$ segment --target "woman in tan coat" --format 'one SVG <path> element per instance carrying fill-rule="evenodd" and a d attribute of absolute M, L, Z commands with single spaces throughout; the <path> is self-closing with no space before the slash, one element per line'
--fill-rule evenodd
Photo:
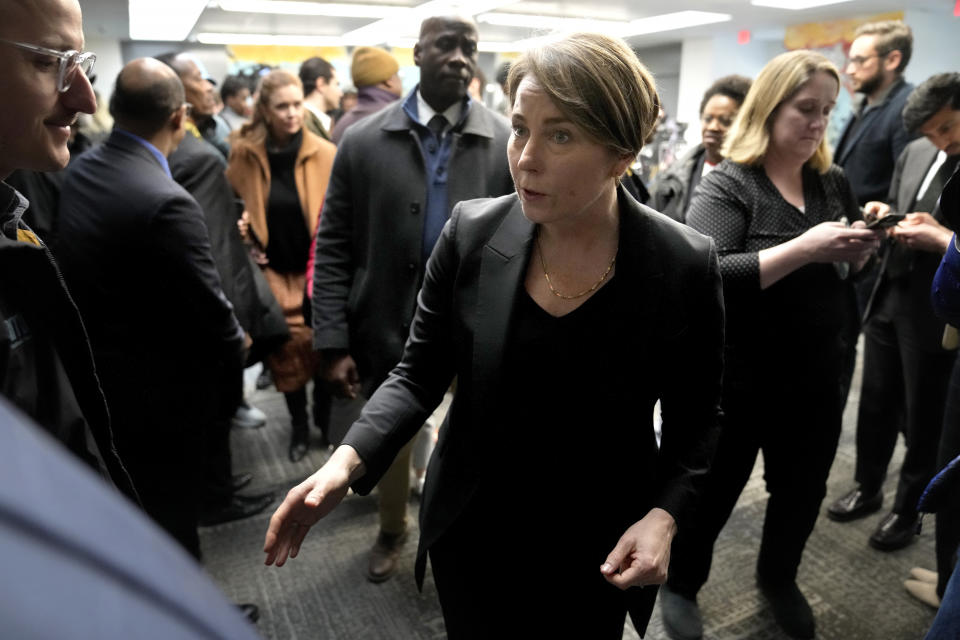
<path fill-rule="evenodd" d="M 289 453 L 291 461 L 299 461 L 306 454 L 308 437 L 306 385 L 315 372 L 316 357 L 312 349 L 312 332 L 305 322 L 302 310 L 305 287 L 305 271 L 311 241 L 316 231 L 335 153 L 335 146 L 303 128 L 303 91 L 299 77 L 285 70 L 274 70 L 263 78 L 252 122 L 242 127 L 233 139 L 227 172 L 228 179 L 245 204 L 242 227 L 248 240 L 259 251 L 259 260 L 272 291 L 284 312 L 292 338 L 269 355 L 266 364 L 271 369 L 277 389 L 283 392 L 291 415 L 293 430 Z M 327 418 L 329 407 L 314 406 L 315 415 Z"/>

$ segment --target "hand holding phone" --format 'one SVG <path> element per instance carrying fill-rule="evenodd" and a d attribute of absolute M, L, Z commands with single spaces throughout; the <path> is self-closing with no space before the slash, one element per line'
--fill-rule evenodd
<path fill-rule="evenodd" d="M 898 213 L 889 213 L 885 215 L 868 222 L 866 226 L 867 229 L 886 229 L 894 226 L 905 219 L 905 215 Z"/>

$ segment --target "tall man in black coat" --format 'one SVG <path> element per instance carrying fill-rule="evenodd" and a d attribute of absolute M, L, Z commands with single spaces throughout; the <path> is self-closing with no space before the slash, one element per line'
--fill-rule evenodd
<path fill-rule="evenodd" d="M 213 261 L 203 214 L 194 198 L 172 180 L 166 157 L 183 139 L 186 114 L 182 82 L 170 68 L 155 59 L 136 59 L 125 66 L 118 77 L 110 108 L 117 126 L 104 145 L 83 155 L 69 170 L 61 196 L 60 215 L 63 243 L 59 251 L 67 280 L 86 323 L 114 424 L 118 450 L 126 460 L 148 514 L 198 558 L 200 553 L 196 525 L 201 430 L 220 405 L 234 408 L 238 399 L 212 382 L 242 367 L 243 333 L 224 294 Z"/>
<path fill-rule="evenodd" d="M 314 346 L 322 352 L 326 378 L 341 395 L 355 397 L 358 392 L 369 398 L 400 358 L 407 338 L 427 260 L 454 204 L 462 200 L 503 195 L 514 191 L 505 153 L 510 131 L 508 121 L 468 97 L 467 88 L 477 66 L 477 27 L 472 21 L 453 17 L 425 19 L 413 55 L 421 73 L 420 84 L 405 97 L 350 127 L 340 141 L 318 229 L 313 298 Z M 393 572 L 406 529 L 410 450 L 408 443 L 379 483 L 381 530 L 370 556 L 367 578 L 376 582 L 386 580 Z"/>
<path fill-rule="evenodd" d="M 893 229 L 866 310 L 864 370 L 857 429 L 856 486 L 828 508 L 828 517 L 838 521 L 855 520 L 881 508 L 882 484 L 898 437 L 902 414 L 907 447 L 891 512 L 882 519 L 869 542 L 875 548 L 886 551 L 902 548 L 913 540 L 917 516 L 916 506 L 921 494 L 934 472 L 949 378 L 956 354 L 941 347 L 945 324 L 934 315 L 930 300 L 931 282 L 952 235 L 937 205 L 939 195 L 960 159 L 960 146 L 949 133 L 960 126 L 960 73 L 934 75 L 910 94 L 902 116 L 908 128 L 925 136 L 908 144 L 898 159 L 887 201 L 894 212 L 908 214 L 906 219 Z M 865 206 L 866 212 L 887 210 L 882 202 L 870 202 Z"/>

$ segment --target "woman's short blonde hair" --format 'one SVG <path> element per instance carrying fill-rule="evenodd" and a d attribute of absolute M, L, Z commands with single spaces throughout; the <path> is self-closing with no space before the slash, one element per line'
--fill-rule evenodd
<path fill-rule="evenodd" d="M 659 101 L 653 77 L 624 40 L 594 33 L 577 33 L 526 51 L 511 67 L 507 82 L 511 107 L 522 79 L 530 73 L 565 117 L 587 133 L 595 141 L 612 149 L 619 155 L 636 155 L 656 123 L 659 110 Z"/>
<path fill-rule="evenodd" d="M 794 95 L 817 72 L 825 72 L 836 80 L 839 93 L 840 80 L 837 68 L 823 55 L 807 50 L 798 50 L 778 55 L 764 67 L 753 83 L 731 129 L 728 133 L 722 150 L 723 156 L 739 163 L 753 165 L 761 163 L 766 154 L 770 141 L 770 132 L 774 118 L 780 106 Z M 825 136 L 807 163 L 812 168 L 822 173 L 828 170 L 833 160 Z"/>

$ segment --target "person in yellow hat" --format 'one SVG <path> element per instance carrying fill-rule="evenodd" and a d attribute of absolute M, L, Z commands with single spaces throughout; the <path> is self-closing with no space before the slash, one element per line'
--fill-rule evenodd
<path fill-rule="evenodd" d="M 358 93 L 358 102 L 356 106 L 345 113 L 336 123 L 331 133 L 331 141 L 337 145 L 345 130 L 354 123 L 382 109 L 402 96 L 402 84 L 398 74 L 399 65 L 396 59 L 387 51 L 378 47 L 361 46 L 354 50 L 351 66 L 351 76 Z"/>

